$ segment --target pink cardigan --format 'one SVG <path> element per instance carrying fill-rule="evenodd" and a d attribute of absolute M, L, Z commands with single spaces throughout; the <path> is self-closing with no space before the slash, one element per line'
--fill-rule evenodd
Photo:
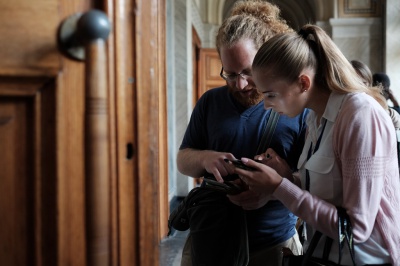
<path fill-rule="evenodd" d="M 347 95 L 334 122 L 332 140 L 332 146 L 336 162 L 339 167 L 343 184 L 343 205 L 350 217 L 352 223 L 355 244 L 365 242 L 369 237 L 374 226 L 378 228 L 388 249 L 393 265 L 400 265 L 400 185 L 395 136 L 390 132 L 393 128 L 389 117 L 382 119 L 382 113 L 378 104 L 369 96 L 359 93 Z M 278 188 L 274 191 L 273 196 L 279 200 L 296 215 L 304 220 L 315 229 L 320 231 L 333 239 L 337 239 L 337 216 L 336 207 L 332 204 L 315 196 L 291 183 L 288 179 L 284 179 Z"/>

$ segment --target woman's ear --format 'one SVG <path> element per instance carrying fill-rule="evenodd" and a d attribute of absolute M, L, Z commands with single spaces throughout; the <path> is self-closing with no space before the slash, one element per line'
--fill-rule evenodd
<path fill-rule="evenodd" d="M 310 89 L 311 83 L 311 81 L 310 76 L 303 74 L 301 75 L 300 75 L 299 79 L 301 90 L 301 92 L 306 92 Z"/>

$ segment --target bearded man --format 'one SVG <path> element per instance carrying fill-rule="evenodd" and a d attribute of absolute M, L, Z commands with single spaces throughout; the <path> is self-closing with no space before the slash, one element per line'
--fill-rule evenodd
<path fill-rule="evenodd" d="M 177 156 L 178 169 L 182 174 L 192 177 L 214 178 L 220 182 L 237 178 L 225 160 L 232 160 L 243 157 L 252 158 L 257 155 L 257 148 L 262 137 L 266 121 L 272 110 L 265 110 L 262 102 L 263 96 L 257 89 L 253 81 L 251 68 L 256 52 L 266 40 L 278 33 L 292 31 L 279 16 L 279 9 L 275 5 L 262 1 L 241 1 L 236 3 L 230 16 L 223 23 L 218 32 L 216 42 L 222 66 L 220 76 L 226 80 L 226 86 L 212 89 L 203 94 L 196 104 Z M 181 265 L 238 265 L 231 261 L 232 248 L 230 249 L 232 234 L 239 234 L 239 230 L 228 226 L 234 224 L 236 218 L 230 214 L 239 205 L 245 212 L 250 260 L 248 265 L 281 265 L 281 247 L 290 247 L 295 255 L 303 252 L 295 227 L 297 218 L 278 201 L 259 202 L 259 196 L 247 190 L 235 196 L 235 205 L 225 197 L 229 204 L 218 202 L 207 208 L 205 214 L 197 212 L 199 218 L 192 214 L 190 232 L 183 253 Z M 306 111 L 294 118 L 280 115 L 270 146 L 295 172 L 304 143 Z M 195 226 L 191 225 L 199 221 Z"/>

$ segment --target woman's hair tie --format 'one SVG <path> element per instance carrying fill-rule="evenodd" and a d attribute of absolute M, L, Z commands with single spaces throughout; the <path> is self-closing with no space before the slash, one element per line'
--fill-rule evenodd
<path fill-rule="evenodd" d="M 303 39 L 307 40 L 307 38 L 308 36 L 310 34 L 303 29 L 300 29 L 298 32 L 298 33 Z"/>

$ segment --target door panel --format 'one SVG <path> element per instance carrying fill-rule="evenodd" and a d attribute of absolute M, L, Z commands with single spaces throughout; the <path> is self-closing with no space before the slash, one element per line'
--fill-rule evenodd
<path fill-rule="evenodd" d="M 85 64 L 63 57 L 57 50 L 57 29 L 62 21 L 73 14 L 85 12 L 94 6 L 106 9 L 114 28 L 107 44 L 108 111 L 110 116 L 108 124 L 110 130 L 109 165 L 111 207 L 110 227 L 111 232 L 110 265 L 158 265 L 158 244 L 166 229 L 165 213 L 161 216 L 160 206 L 165 211 L 169 203 L 164 200 L 166 196 L 167 164 L 165 54 L 165 0 L 0 0 L 0 124 L 0 213 L 5 214 L 0 216 L 0 265 L 24 266 L 29 265 L 87 265 L 85 217 L 85 85 Z"/>
<path fill-rule="evenodd" d="M 49 265 L 56 264 L 57 244 L 55 236 L 57 235 L 56 226 L 56 187 L 55 154 L 55 129 L 54 114 L 55 110 L 54 87 L 54 81 L 47 79 L 36 79 L 26 78 L 23 83 L 18 79 L 0 78 L 0 141 L 3 151 L 0 155 L 0 210 L 4 214 L 0 220 L 0 234 L 3 238 L 0 242 L 0 265 L 30 265 L 34 262 L 39 265 L 43 263 Z"/>
<path fill-rule="evenodd" d="M 226 81 L 222 79 L 219 75 L 222 66 L 217 49 L 211 48 L 204 48 L 200 50 L 200 65 L 199 69 L 200 73 L 200 78 L 198 90 L 198 97 L 200 97 L 203 93 L 212 88 L 226 85 Z"/>
<path fill-rule="evenodd" d="M 34 198 L 30 194 L 28 197 L 28 188 L 34 180 L 34 176 L 27 173 L 32 173 L 33 165 L 28 163 L 29 151 L 27 140 L 27 136 L 33 134 L 27 130 L 31 128 L 27 123 L 28 119 L 27 115 L 28 109 L 32 110 L 32 106 L 25 101 L 17 98 L 10 98 L 6 99 L 2 98 L 0 102 L 0 140 L 2 144 L 2 152 L 0 156 L 0 168 L 2 173 L 2 177 L 0 181 L 0 209 L 3 214 L 7 213 L 9 215 L 2 215 L 0 222 L 0 234 L 2 239 L 0 243 L 0 265 L 23 265 L 33 258 L 31 253 L 28 248 L 28 243 L 33 241 L 34 223 L 31 215 L 33 208 L 32 204 L 28 205 L 29 203 L 33 203 Z M 23 252 L 15 252 L 20 249 Z M 19 143 L 19 145 L 14 145 L 14 143 Z M 18 167 L 20 163 L 23 167 Z"/>
<path fill-rule="evenodd" d="M 0 73 L 5 74 L 12 74 L 37 75 L 39 74 L 54 75 L 60 67 L 60 59 L 55 44 L 55 32 L 60 20 L 59 3 L 62 1 L 40 0 L 35 0 L 33 5 L 30 0 L 12 0 L 14 1 L 0 0 L 0 34 L 2 40 L 0 44 Z"/>
<path fill-rule="evenodd" d="M 33 1 L 27 0 L 0 0 L 0 58 L 0 121 L 0 212 L 4 214 L 0 218 L 0 265 L 85 265 L 84 197 L 83 130 L 84 71 L 82 64 L 64 60 L 57 50 L 56 39 L 56 31 L 61 20 L 72 12 L 81 11 L 85 5 L 86 0 L 37 0 Z"/>

